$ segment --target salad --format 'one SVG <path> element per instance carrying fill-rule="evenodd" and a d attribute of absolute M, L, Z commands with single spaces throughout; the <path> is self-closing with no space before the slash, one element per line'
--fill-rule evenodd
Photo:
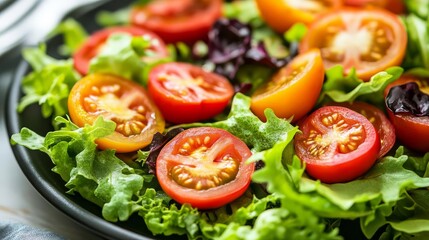
<path fill-rule="evenodd" d="M 153 235 L 183 235 L 190 239 L 425 239 L 429 237 L 429 138 L 429 0 L 327 1 L 287 1 L 155 0 L 136 2 L 126 8 L 111 12 L 100 11 L 97 17 L 101 29 L 88 34 L 83 25 L 72 19 L 66 19 L 51 34 L 64 36 L 64 44 L 58 51 L 65 57 L 57 59 L 47 55 L 45 43 L 23 50 L 23 55 L 33 68 L 22 81 L 23 96 L 16 111 L 21 112 L 30 105 L 39 104 L 42 115 L 52 122 L 52 130 L 43 136 L 26 127 L 12 136 L 11 142 L 46 153 L 55 165 L 52 171 L 60 175 L 70 194 L 77 194 L 99 206 L 105 221 L 129 221 L 130 216 L 139 215 Z"/>

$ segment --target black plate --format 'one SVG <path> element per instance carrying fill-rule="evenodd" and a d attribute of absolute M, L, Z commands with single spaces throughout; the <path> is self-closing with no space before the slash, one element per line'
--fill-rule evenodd
<path fill-rule="evenodd" d="M 57 208 L 76 221 L 97 234 L 108 239 L 150 239 L 155 237 L 152 234 L 146 227 L 142 218 L 135 214 L 126 222 L 111 223 L 103 219 L 101 215 L 101 208 L 83 198 L 78 194 L 72 195 L 66 194 L 67 189 L 63 180 L 55 173 L 51 171 L 54 166 L 49 158 L 46 154 L 36 151 L 32 151 L 20 146 L 13 146 L 12 149 L 19 165 L 26 176 L 41 195 Z M 50 120 L 42 118 L 40 107 L 35 105 L 30 106 L 23 113 L 18 114 L 16 110 L 19 101 L 22 96 L 21 87 L 21 82 L 23 78 L 30 70 L 29 65 L 23 61 L 18 67 L 7 97 L 7 125 L 9 136 L 20 131 L 21 127 L 27 127 L 41 135 L 45 136 L 47 132 L 53 130 Z M 92 32 L 101 27 L 96 24 L 95 19 L 96 13 L 101 9 L 110 11 L 121 8 L 128 5 L 131 1 L 110 1 L 101 7 L 91 10 L 84 7 L 75 10 L 66 17 L 71 17 L 82 23 L 88 32 Z M 57 37 L 48 41 L 48 55 L 59 58 L 57 51 L 62 42 L 61 38 Z M 157 240 L 163 237 L 157 236 Z"/>

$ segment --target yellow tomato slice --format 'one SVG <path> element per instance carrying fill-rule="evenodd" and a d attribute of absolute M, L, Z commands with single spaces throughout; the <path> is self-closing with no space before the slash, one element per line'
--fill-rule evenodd
<path fill-rule="evenodd" d="M 298 22 L 306 24 L 312 23 L 317 15 L 328 10 L 333 9 L 339 8 L 342 4 L 342 0 L 256 0 L 257 6 L 262 17 L 271 27 L 277 31 L 282 33 L 288 29 L 294 24 Z"/>
<path fill-rule="evenodd" d="M 293 121 L 298 120 L 310 111 L 316 103 L 322 87 L 324 79 L 324 70 L 323 61 L 319 50 L 315 49 L 299 55 L 291 62 L 276 73 L 269 82 L 256 91 L 252 96 L 251 109 L 260 119 L 265 119 L 264 113 L 265 109 L 270 108 L 274 111 L 277 116 L 283 118 L 289 118 L 293 117 Z"/>

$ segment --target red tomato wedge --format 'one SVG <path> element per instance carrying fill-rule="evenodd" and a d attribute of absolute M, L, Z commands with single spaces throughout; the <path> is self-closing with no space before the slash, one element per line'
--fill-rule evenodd
<path fill-rule="evenodd" d="M 421 152 L 429 152 L 429 116 L 415 116 L 410 113 L 402 113 L 394 114 L 387 106 L 387 111 L 389 118 L 394 126 L 396 133 L 397 137 L 407 148 L 415 150 Z M 387 97 L 389 91 L 392 87 L 412 82 L 418 83 L 419 90 L 426 94 L 429 94 L 429 79 L 425 78 L 421 78 L 414 76 L 408 75 L 404 75 L 394 82 L 388 85 L 385 90 L 385 97 Z"/>
<path fill-rule="evenodd" d="M 374 126 L 376 129 L 380 138 L 381 147 L 379 152 L 378 157 L 379 158 L 383 157 L 394 145 L 396 139 L 395 130 L 392 124 L 386 116 L 382 110 L 374 106 L 364 102 L 354 102 L 352 103 L 335 103 L 331 104 L 334 105 L 346 107 L 359 113 L 366 117 Z"/>
<path fill-rule="evenodd" d="M 313 48 L 320 48 L 324 61 L 324 65 L 326 69 L 338 64 L 343 66 L 346 74 L 354 67 L 359 78 L 367 81 L 375 74 L 392 66 L 400 65 L 404 56 L 407 44 L 407 34 L 403 25 L 397 16 L 385 10 L 379 9 L 345 9 L 325 14 L 311 24 L 308 31 L 300 45 L 300 51 L 305 52 Z"/>
<path fill-rule="evenodd" d="M 150 40 L 152 44 L 149 48 L 153 53 L 150 59 L 143 59 L 146 60 L 152 60 L 160 58 L 167 57 L 168 53 L 167 48 L 164 42 L 157 35 L 150 31 L 134 27 L 127 27 L 113 27 L 104 29 L 96 32 L 92 34 L 76 52 L 73 56 L 74 64 L 76 70 L 83 75 L 89 74 L 88 73 L 91 59 L 95 57 L 99 52 L 104 45 L 107 40 L 109 36 L 115 33 L 124 33 L 129 34 L 133 36 L 140 36 Z"/>
<path fill-rule="evenodd" d="M 256 0 L 257 6 L 262 17 L 267 23 L 270 26 L 278 32 L 282 33 L 289 29 L 292 25 L 299 22 L 300 23 L 309 24 L 315 20 L 318 15 L 329 10 L 336 9 L 342 6 L 342 0 L 314 0 L 310 1 L 298 0 Z"/>
<path fill-rule="evenodd" d="M 73 123 L 81 127 L 87 124 L 93 124 L 98 117 L 101 116 L 116 123 L 116 131 L 111 135 L 97 140 L 98 147 L 102 149 L 114 149 L 118 152 L 130 152 L 138 150 L 150 144 L 155 133 L 159 132 L 163 132 L 165 123 L 159 111 L 149 98 L 143 87 L 129 80 L 121 78 L 117 76 L 105 74 L 90 74 L 78 81 L 71 90 L 68 100 L 69 115 Z"/>
<path fill-rule="evenodd" d="M 324 106 L 315 111 L 304 120 L 300 126 L 302 133 L 297 134 L 294 139 L 296 155 L 306 164 L 306 170 L 309 175 L 326 183 L 334 183 L 350 181 L 360 176 L 370 169 L 377 159 L 380 149 L 380 139 L 376 130 L 369 120 L 362 115 L 348 108 L 337 106 Z"/>
<path fill-rule="evenodd" d="M 160 109 L 166 120 L 173 123 L 186 123 L 205 120 L 209 119 L 222 112 L 230 101 L 234 93 L 234 89 L 227 79 L 217 74 L 206 71 L 199 67 L 185 63 L 168 63 L 159 65 L 152 69 L 149 75 L 148 90 L 154 101 Z"/>
<path fill-rule="evenodd" d="M 164 0 L 156 0 L 142 6 L 137 6 L 132 9 L 130 22 L 135 26 L 150 30 L 158 34 L 162 39 L 168 43 L 181 42 L 191 43 L 203 39 L 207 39 L 207 34 L 215 21 L 221 16 L 222 0 L 176 0 L 172 1 Z"/>
<path fill-rule="evenodd" d="M 186 130 L 179 134 L 164 146 L 157 159 L 156 166 L 156 176 L 163 190 L 173 199 L 182 204 L 188 203 L 197 208 L 202 209 L 211 209 L 220 207 L 240 197 L 247 189 L 251 181 L 251 177 L 254 170 L 254 163 L 247 164 L 245 161 L 252 155 L 245 143 L 225 130 L 207 127 L 201 128 L 193 128 Z"/>
<path fill-rule="evenodd" d="M 287 65 L 279 70 L 270 80 L 267 84 L 256 90 L 252 96 L 251 105 L 251 110 L 261 119 L 265 120 L 264 110 L 270 107 L 278 117 L 289 118 L 293 117 L 293 121 L 297 121 L 310 111 L 314 106 L 321 91 L 324 79 L 324 70 L 322 58 L 318 49 L 314 49 L 298 56 Z"/>

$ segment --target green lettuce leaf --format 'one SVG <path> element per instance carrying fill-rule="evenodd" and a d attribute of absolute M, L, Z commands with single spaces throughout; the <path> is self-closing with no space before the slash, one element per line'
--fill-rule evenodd
<path fill-rule="evenodd" d="M 272 148 L 278 142 L 288 138 L 296 133 L 298 128 L 293 126 L 287 121 L 276 117 L 274 113 L 271 109 L 266 109 L 265 114 L 267 121 L 263 123 L 258 117 L 254 115 L 250 109 L 250 97 L 240 93 L 237 93 L 233 100 L 231 110 L 226 120 L 224 120 L 212 123 L 200 123 L 184 124 L 175 127 L 189 128 L 192 127 L 199 127 L 203 126 L 221 128 L 228 131 L 242 140 L 249 146 L 251 147 L 253 152 L 257 152 Z"/>
<path fill-rule="evenodd" d="M 103 217 L 110 221 L 127 220 L 132 213 L 141 209 L 140 200 L 140 192 L 142 189 L 144 177 L 137 173 L 135 169 L 131 168 L 118 158 L 112 150 L 101 151 L 97 150 L 94 140 L 98 138 L 106 136 L 114 132 L 115 124 L 110 121 L 104 121 L 101 117 L 97 119 L 93 125 L 87 125 L 83 128 L 79 128 L 64 118 L 58 117 L 56 119 L 63 127 L 57 131 L 49 132 L 44 138 L 40 136 L 28 129 L 23 128 L 21 132 L 12 136 L 12 143 L 22 145 L 33 149 L 42 151 L 48 154 L 55 166 L 52 170 L 59 174 L 66 183 L 66 187 L 70 189 L 68 193 L 72 194 L 77 191 L 85 198 L 101 206 Z"/>
<path fill-rule="evenodd" d="M 88 35 L 86 31 L 80 23 L 73 19 L 69 18 L 62 22 L 50 33 L 48 37 L 51 38 L 57 35 L 62 35 L 64 39 L 64 45 L 60 45 L 59 52 L 64 56 L 68 56 L 72 54 L 77 51 L 82 44 L 86 41 Z"/>
<path fill-rule="evenodd" d="M 48 117 L 63 116 L 68 112 L 67 107 L 67 101 L 70 90 L 75 83 L 80 79 L 80 76 L 74 69 L 72 60 L 57 60 L 48 56 L 44 45 L 42 45 L 38 48 L 24 48 L 22 53 L 25 60 L 29 62 L 34 71 L 26 75 L 22 82 L 22 87 L 24 94 L 18 105 L 18 112 L 22 112 L 25 108 L 34 103 L 41 105 L 41 110 L 43 117 L 48 118 Z"/>
<path fill-rule="evenodd" d="M 426 72 L 429 67 L 429 18 L 426 11 L 426 16 L 423 18 L 419 18 L 416 14 L 411 14 L 403 18 L 403 22 L 406 26 L 408 39 L 407 45 L 407 49 L 405 57 L 402 66 L 406 69 L 412 69 L 417 68 L 422 69 L 426 69 Z M 428 11 L 429 7 L 420 7 L 419 5 L 418 9 Z M 428 6 L 429 2 L 425 4 Z"/>
<path fill-rule="evenodd" d="M 357 76 L 355 71 L 353 70 L 346 76 L 343 75 L 343 66 L 338 65 L 331 68 L 326 71 L 327 79 L 323 86 L 318 102 L 320 104 L 331 101 L 338 102 L 352 102 L 357 99 L 369 102 L 380 107 L 384 107 L 384 98 L 383 92 L 387 85 L 400 77 L 403 71 L 403 69 L 399 67 L 393 67 L 389 68 L 385 71 L 376 74 L 367 82 L 360 80 Z"/>
<path fill-rule="evenodd" d="M 156 65 L 161 63 L 170 61 L 170 59 L 166 58 L 151 62 L 143 61 L 142 57 L 151 55 L 151 51 L 146 51 L 150 45 L 149 40 L 139 37 L 133 37 L 128 34 L 112 34 L 109 38 L 99 54 L 90 61 L 90 73 L 100 72 L 101 73 L 108 73 L 117 75 L 140 82 L 141 84 L 146 85 L 147 83 L 147 79 L 150 69 Z"/>

